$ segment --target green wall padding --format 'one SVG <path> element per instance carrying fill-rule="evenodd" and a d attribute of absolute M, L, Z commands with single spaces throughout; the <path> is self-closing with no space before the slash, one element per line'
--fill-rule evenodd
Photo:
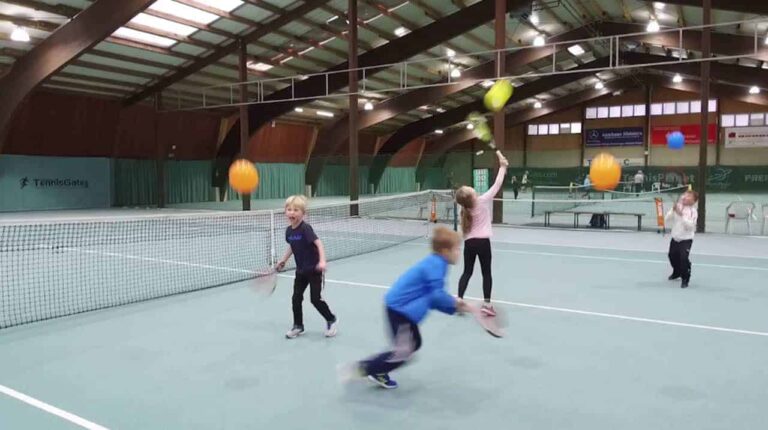
<path fill-rule="evenodd" d="M 453 183 L 458 187 L 465 185 L 470 185 L 472 180 L 472 158 L 473 154 L 470 152 L 455 152 L 446 154 L 445 162 L 443 166 L 443 171 L 446 178 L 452 178 Z"/>
<path fill-rule="evenodd" d="M 349 169 L 347 165 L 328 164 L 324 168 L 318 182 L 316 193 L 317 196 L 343 196 L 349 194 Z M 370 187 L 368 183 L 369 167 L 360 165 L 359 170 L 359 178 L 358 185 L 360 195 L 366 195 L 370 193 Z"/>
<path fill-rule="evenodd" d="M 430 167 L 424 169 L 424 181 L 422 185 L 422 190 L 431 189 L 448 189 L 451 185 L 445 175 L 441 167 Z"/>

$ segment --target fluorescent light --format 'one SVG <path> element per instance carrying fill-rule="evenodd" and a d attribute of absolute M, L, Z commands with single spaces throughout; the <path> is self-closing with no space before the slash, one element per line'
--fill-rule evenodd
<path fill-rule="evenodd" d="M 533 46 L 541 46 L 545 45 L 545 40 L 543 36 L 542 35 L 538 35 L 534 38 L 533 42 Z"/>
<path fill-rule="evenodd" d="M 474 125 L 472 123 L 468 123 L 466 126 L 466 127 L 468 130 L 472 130 L 474 129 Z"/>
<path fill-rule="evenodd" d="M 335 15 L 326 20 L 326 24 L 329 24 L 335 20 L 339 18 L 339 16 Z"/>
<path fill-rule="evenodd" d="M 675 74 L 673 78 L 673 82 L 676 83 L 681 83 L 683 80 L 681 75 L 679 74 Z"/>
<path fill-rule="evenodd" d="M 446 53 L 447 57 L 452 58 L 456 56 L 456 52 L 452 49 L 448 48 L 446 48 Z"/>
<path fill-rule="evenodd" d="M 660 29 L 659 23 L 655 19 L 651 19 L 648 24 L 646 28 L 647 33 L 648 32 L 658 32 Z"/>
<path fill-rule="evenodd" d="M 364 104 L 364 110 L 369 111 L 373 110 L 374 108 L 373 104 L 369 101 Z"/>
<path fill-rule="evenodd" d="M 429 108 L 429 106 L 427 105 L 423 105 L 418 108 L 418 109 L 424 111 L 428 110 Z"/>
<path fill-rule="evenodd" d="M 204 24 L 208 24 L 219 19 L 220 15 L 213 14 L 196 8 L 181 4 L 171 0 L 158 0 L 149 7 L 151 9 L 177 16 L 177 17 Z"/>
<path fill-rule="evenodd" d="M 401 37 L 408 33 L 409 31 L 409 30 L 403 27 L 399 27 L 394 30 L 394 34 L 399 37 Z"/>
<path fill-rule="evenodd" d="M 243 4 L 243 1 L 239 0 L 196 0 L 197 2 L 226 12 L 230 12 Z"/>
<path fill-rule="evenodd" d="M 132 23 L 174 33 L 186 36 L 188 36 L 197 31 L 197 28 L 190 26 L 178 23 L 165 19 L 146 14 L 147 13 L 140 13 L 129 21 Z"/>
<path fill-rule="evenodd" d="M 176 44 L 178 42 L 172 39 L 144 32 L 131 29 L 125 27 L 121 27 L 112 34 L 119 37 L 162 47 L 170 47 Z"/>
<path fill-rule="evenodd" d="M 305 110 L 301 107 L 297 107 L 293 109 L 295 110 L 294 111 L 298 113 L 303 113 L 304 111 Z"/>
<path fill-rule="evenodd" d="M 577 56 L 583 55 L 586 51 L 578 44 L 568 47 L 567 49 L 572 55 Z"/>
<path fill-rule="evenodd" d="M 534 108 L 538 109 L 542 108 L 542 103 L 540 101 L 536 101 L 534 104 Z"/>
<path fill-rule="evenodd" d="M 459 68 L 453 68 L 451 71 L 450 76 L 453 78 L 460 78 L 461 76 L 461 72 Z"/>
<path fill-rule="evenodd" d="M 330 118 L 334 117 L 334 115 L 332 112 L 320 110 L 316 110 L 316 115 Z"/>
<path fill-rule="evenodd" d="M 604 88 L 604 86 L 603 82 L 598 80 L 594 87 L 595 89 L 600 90 Z"/>
<path fill-rule="evenodd" d="M 494 85 L 494 82 L 490 80 L 482 81 L 480 85 L 485 88 L 488 88 Z"/>
<path fill-rule="evenodd" d="M 764 42 L 767 46 L 768 44 L 768 34 L 765 39 L 765 42 Z"/>
<path fill-rule="evenodd" d="M 529 18 L 530 22 L 534 25 L 538 25 L 540 21 L 538 15 L 534 13 L 532 13 Z"/>
<path fill-rule="evenodd" d="M 17 26 L 13 30 L 11 34 L 11 40 L 18 42 L 30 42 L 30 36 L 26 29 Z"/>
<path fill-rule="evenodd" d="M 264 72 L 269 70 L 273 68 L 273 66 L 272 65 L 261 62 L 255 62 L 251 61 L 247 63 L 247 67 L 254 70 Z"/>
<path fill-rule="evenodd" d="M 751 86 L 749 90 L 749 93 L 752 94 L 757 95 L 755 94 L 760 94 L 760 88 L 756 86 Z"/>
<path fill-rule="evenodd" d="M 654 2 L 653 4 L 654 8 L 660 10 L 664 10 L 666 6 L 664 3 L 658 2 Z"/>
<path fill-rule="evenodd" d="M 438 113 L 444 113 L 445 111 L 445 109 L 441 107 L 436 108 L 436 110 Z"/>
<path fill-rule="evenodd" d="M 434 132 L 439 135 L 442 135 L 443 134 L 443 130 L 441 129 L 436 129 Z"/>

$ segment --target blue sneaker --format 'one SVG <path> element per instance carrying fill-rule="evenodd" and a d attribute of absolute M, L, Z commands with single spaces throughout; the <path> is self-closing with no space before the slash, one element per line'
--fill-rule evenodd
<path fill-rule="evenodd" d="M 398 387 L 397 382 L 391 379 L 387 373 L 382 375 L 368 375 L 368 379 L 372 382 L 378 385 L 383 388 L 388 389 L 394 389 Z"/>

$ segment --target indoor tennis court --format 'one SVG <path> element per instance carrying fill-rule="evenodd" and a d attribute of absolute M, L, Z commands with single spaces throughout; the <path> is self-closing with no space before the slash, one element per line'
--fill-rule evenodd
<path fill-rule="evenodd" d="M 384 347 L 381 297 L 396 276 L 428 251 L 425 241 L 417 239 L 373 253 L 332 262 L 327 273 L 326 296 L 340 318 L 340 335 L 332 340 L 322 337 L 323 320 L 313 312 L 307 312 L 307 335 L 290 342 L 281 335 L 289 324 L 290 272 L 281 279 L 276 294 L 265 301 L 242 283 L 2 330 L 0 378 L 4 389 L 12 388 L 91 422 L 84 428 L 274 428 L 297 429 L 312 426 L 348 428 L 390 428 L 393 423 L 411 428 L 450 428 L 474 425 L 503 426 L 514 420 L 517 428 L 636 428 L 715 429 L 732 425 L 735 415 L 744 428 L 758 428 L 763 417 L 760 398 L 768 379 L 762 357 L 768 354 L 768 298 L 764 286 L 768 261 L 759 251 L 765 247 L 765 239 L 711 235 L 696 240 L 692 285 L 686 292 L 667 279 L 666 239 L 655 233 L 596 232 L 498 228 L 494 249 L 495 299 L 509 313 L 509 336 L 499 340 L 486 335 L 466 317 L 432 315 L 422 327 L 425 345 L 415 362 L 398 374 L 401 388 L 388 393 L 368 384 L 344 386 L 337 384 L 335 366 Z M 67 421 L 5 395 L 0 401 L 0 428 L 74 428 Z M 468 295 L 479 296 L 479 280 L 472 281 Z M 451 270 L 450 289 L 455 290 L 459 270 Z"/>
<path fill-rule="evenodd" d="M 0 0 L 0 430 L 244 430 L 447 430 L 458 429 L 689 430 L 760 429 L 767 423 L 768 343 L 768 0 Z"/>

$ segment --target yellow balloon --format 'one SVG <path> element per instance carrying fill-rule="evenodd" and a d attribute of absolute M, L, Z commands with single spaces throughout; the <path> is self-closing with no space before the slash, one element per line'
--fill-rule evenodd
<path fill-rule="evenodd" d="M 254 164 L 247 160 L 239 159 L 234 162 L 230 167 L 229 172 L 229 182 L 231 187 L 240 194 L 250 194 L 258 187 L 259 181 L 259 174 Z"/>
<path fill-rule="evenodd" d="M 513 93 L 513 86 L 507 79 L 500 79 L 494 83 L 484 96 L 484 102 L 485 106 L 489 111 L 498 112 L 503 109 Z"/>
<path fill-rule="evenodd" d="M 592 187 L 598 190 L 605 191 L 614 190 L 620 182 L 621 174 L 621 167 L 619 163 L 611 154 L 605 153 L 601 153 L 591 160 L 589 175 Z"/>

